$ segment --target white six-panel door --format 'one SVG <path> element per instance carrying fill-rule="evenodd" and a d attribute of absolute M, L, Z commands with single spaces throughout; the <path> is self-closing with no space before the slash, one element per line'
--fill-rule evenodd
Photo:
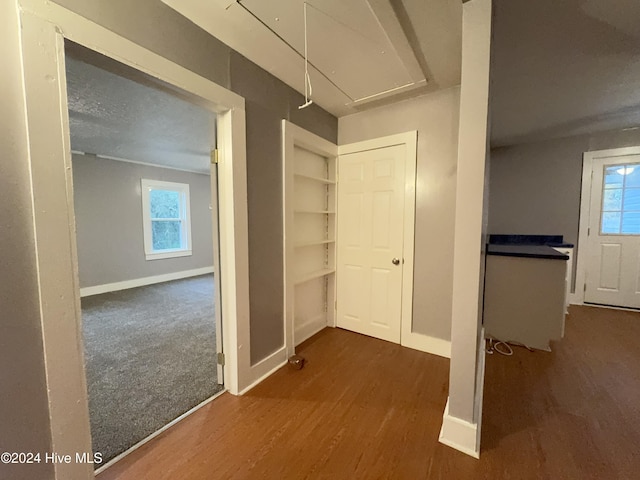
<path fill-rule="evenodd" d="M 599 304 L 633 308 L 640 308 L 640 155 L 626 155 L 622 156 L 595 158 L 592 165 L 592 188 L 590 200 L 585 291 L 585 302 Z"/>
<path fill-rule="evenodd" d="M 338 285 L 337 292 L 337 326 L 360 333 L 390 341 L 400 344 L 403 258 L 405 158 L 405 144 L 341 155 L 338 164 L 338 231 L 337 254 Z"/>

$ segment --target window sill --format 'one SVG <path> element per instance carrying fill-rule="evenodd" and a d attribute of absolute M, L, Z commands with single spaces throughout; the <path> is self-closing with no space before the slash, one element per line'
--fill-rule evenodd
<path fill-rule="evenodd" d="M 188 256 L 192 256 L 192 250 L 174 250 L 172 251 L 168 251 L 152 253 L 146 253 L 145 257 L 147 261 L 155 260 L 172 258 Z"/>

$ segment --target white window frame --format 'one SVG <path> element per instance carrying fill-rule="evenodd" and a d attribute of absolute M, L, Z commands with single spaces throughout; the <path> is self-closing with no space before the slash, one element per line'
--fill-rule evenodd
<path fill-rule="evenodd" d="M 147 261 L 187 256 L 192 256 L 191 228 L 190 205 L 190 193 L 188 184 L 147 179 L 142 178 L 141 183 L 142 211 L 143 217 L 144 246 L 145 256 Z M 151 209 L 150 192 L 153 190 L 177 191 L 181 194 L 180 217 L 172 220 L 177 220 L 181 221 L 181 236 L 183 240 L 183 247 L 176 249 L 171 249 L 155 250 L 153 246 L 152 223 L 155 220 L 151 218 Z"/>

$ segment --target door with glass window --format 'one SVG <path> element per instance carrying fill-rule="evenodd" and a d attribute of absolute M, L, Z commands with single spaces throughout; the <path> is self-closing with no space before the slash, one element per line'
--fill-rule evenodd
<path fill-rule="evenodd" d="M 593 163 L 587 253 L 587 266 L 585 290 L 585 302 L 590 303 L 632 308 L 640 308 L 640 155 L 595 158 Z"/>

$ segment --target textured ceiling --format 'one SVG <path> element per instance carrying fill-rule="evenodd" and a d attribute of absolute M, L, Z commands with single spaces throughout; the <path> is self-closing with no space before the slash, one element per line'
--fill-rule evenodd
<path fill-rule="evenodd" d="M 210 150 L 215 147 L 215 114 L 192 104 L 163 89 L 154 87 L 152 82 L 137 82 L 67 55 L 66 63 L 71 142 L 72 150 L 204 173 L 210 173 Z"/>
<path fill-rule="evenodd" d="M 640 20 L 640 0 L 562 0 L 496 0 L 494 14 L 492 86 L 492 142 L 494 146 L 537 141 L 544 139 L 640 126 Z"/>

